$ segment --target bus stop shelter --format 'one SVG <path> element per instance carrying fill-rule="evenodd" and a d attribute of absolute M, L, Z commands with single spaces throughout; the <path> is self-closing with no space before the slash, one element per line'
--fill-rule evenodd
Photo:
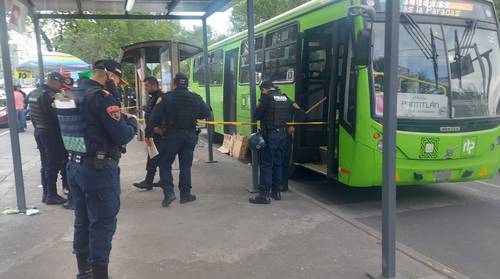
<path fill-rule="evenodd" d="M 156 20 L 177 20 L 188 19 L 201 21 L 203 28 L 203 43 L 205 78 L 206 101 L 210 106 L 210 71 L 208 61 L 207 18 L 217 11 L 221 11 L 228 7 L 232 0 L 199 0 L 195 1 L 173 0 L 56 0 L 52 1 L 40 0 L 16 0 L 28 8 L 28 15 L 32 18 L 36 36 L 40 76 L 44 77 L 44 69 L 42 57 L 40 28 L 39 23 L 40 19 L 106 19 L 143 20 L 147 19 Z M 385 54 L 384 64 L 386 65 L 384 87 L 389 94 L 384 94 L 383 177 L 383 188 L 382 201 L 383 205 L 382 240 L 382 278 L 392 278 L 396 277 L 395 268 L 395 226 L 396 192 L 395 170 L 396 164 L 396 102 L 398 51 L 398 35 L 400 6 L 398 1 L 385 1 L 386 9 Z M 8 39 L 6 15 L 7 10 L 5 3 L 10 1 L 0 0 L 0 42 L 9 115 L 15 115 L 15 109 L 13 97 L 13 84 Z M 21 157 L 16 117 L 9 117 L 9 122 L 18 209 L 22 211 L 26 211 Z M 249 63 L 249 77 L 255 76 L 254 6 L 252 0 L 246 0 L 247 6 L 247 12 Z M 256 79 L 249 78 L 251 119 L 255 123 L 254 111 L 256 104 Z M 256 154 L 252 151 L 252 177 L 254 188 L 257 183 L 257 165 Z M 208 125 L 208 137 L 209 161 L 213 161 L 212 147 L 213 125 Z M 252 125 L 252 131 L 256 133 L 256 127 Z"/>

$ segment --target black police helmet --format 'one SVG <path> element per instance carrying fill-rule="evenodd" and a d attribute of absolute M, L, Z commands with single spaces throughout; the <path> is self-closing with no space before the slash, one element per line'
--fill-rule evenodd
<path fill-rule="evenodd" d="M 187 88 L 189 84 L 188 78 L 186 74 L 179 72 L 174 77 L 174 83 L 177 87 L 182 88 Z"/>
<path fill-rule="evenodd" d="M 257 151 L 262 149 L 265 148 L 265 144 L 266 144 L 264 139 L 260 133 L 254 133 L 250 135 L 248 140 L 248 144 L 251 150 Z"/>

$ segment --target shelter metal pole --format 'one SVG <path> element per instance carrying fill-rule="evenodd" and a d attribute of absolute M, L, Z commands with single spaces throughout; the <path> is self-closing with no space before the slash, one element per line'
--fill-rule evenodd
<path fill-rule="evenodd" d="M 396 202 L 396 183 L 395 179 L 396 173 L 396 141 L 397 119 L 397 94 L 399 39 L 400 1 L 386 1 L 385 28 L 384 81 L 385 95 L 384 93 L 383 124 L 383 161 L 382 218 L 382 274 L 383 278 L 394 278 L 396 275 Z"/>
<path fill-rule="evenodd" d="M 44 67 L 42 51 L 41 40 L 41 31 L 39 22 L 40 20 L 38 17 L 34 16 L 33 19 L 34 28 L 35 32 L 37 48 L 38 62 L 38 69 L 39 73 L 40 85 L 44 84 L 44 75 L 45 77 L 44 71 Z"/>
<path fill-rule="evenodd" d="M 250 98 L 250 102 L 251 122 L 256 122 L 255 116 L 256 102 L 256 85 L 255 62 L 255 50 L 254 27 L 254 4 L 253 0 L 247 0 L 247 14 L 248 36 L 248 42 L 249 64 L 249 80 Z M 252 151 L 252 187 L 251 192 L 257 192 L 258 180 L 258 154 L 256 151 Z M 252 126 L 252 133 L 257 133 L 257 126 Z"/>
<path fill-rule="evenodd" d="M 21 152 L 20 153 L 19 135 L 17 129 L 17 121 L 15 105 L 14 101 L 12 72 L 10 59 L 9 40 L 6 20 L 5 1 L 0 1 L 0 36 L 1 52 L 4 76 L 4 81 L 7 100 L 8 117 L 8 121 L 10 133 L 11 145 L 15 180 L 17 204 L 18 209 L 22 212 L 26 212 L 26 205 L 22 167 Z"/>
<path fill-rule="evenodd" d="M 202 18 L 203 32 L 203 40 L 204 62 L 204 67 L 205 85 L 206 101 L 207 105 L 211 108 L 210 95 L 210 71 L 208 59 L 208 39 L 206 18 Z M 208 155 L 209 159 L 208 162 L 215 162 L 213 159 L 213 141 L 214 125 L 207 125 L 208 139 Z M 210 119 L 213 120 L 213 112 Z"/>

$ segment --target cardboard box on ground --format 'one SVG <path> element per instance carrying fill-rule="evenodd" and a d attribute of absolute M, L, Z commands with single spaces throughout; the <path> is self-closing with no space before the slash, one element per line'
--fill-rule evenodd
<path fill-rule="evenodd" d="M 237 159 L 241 160 L 245 159 L 247 151 L 248 141 L 246 136 L 244 136 L 237 134 L 232 135 L 226 134 L 224 134 L 224 138 L 222 146 L 218 149 L 221 153 L 228 154 L 233 157 Z"/>

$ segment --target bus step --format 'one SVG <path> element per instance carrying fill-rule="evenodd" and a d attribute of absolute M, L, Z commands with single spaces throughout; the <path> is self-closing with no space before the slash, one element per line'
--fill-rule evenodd
<path fill-rule="evenodd" d="M 322 163 L 316 162 L 318 163 L 307 163 L 299 164 L 302 166 L 306 168 L 324 175 L 327 175 L 327 165 Z"/>

